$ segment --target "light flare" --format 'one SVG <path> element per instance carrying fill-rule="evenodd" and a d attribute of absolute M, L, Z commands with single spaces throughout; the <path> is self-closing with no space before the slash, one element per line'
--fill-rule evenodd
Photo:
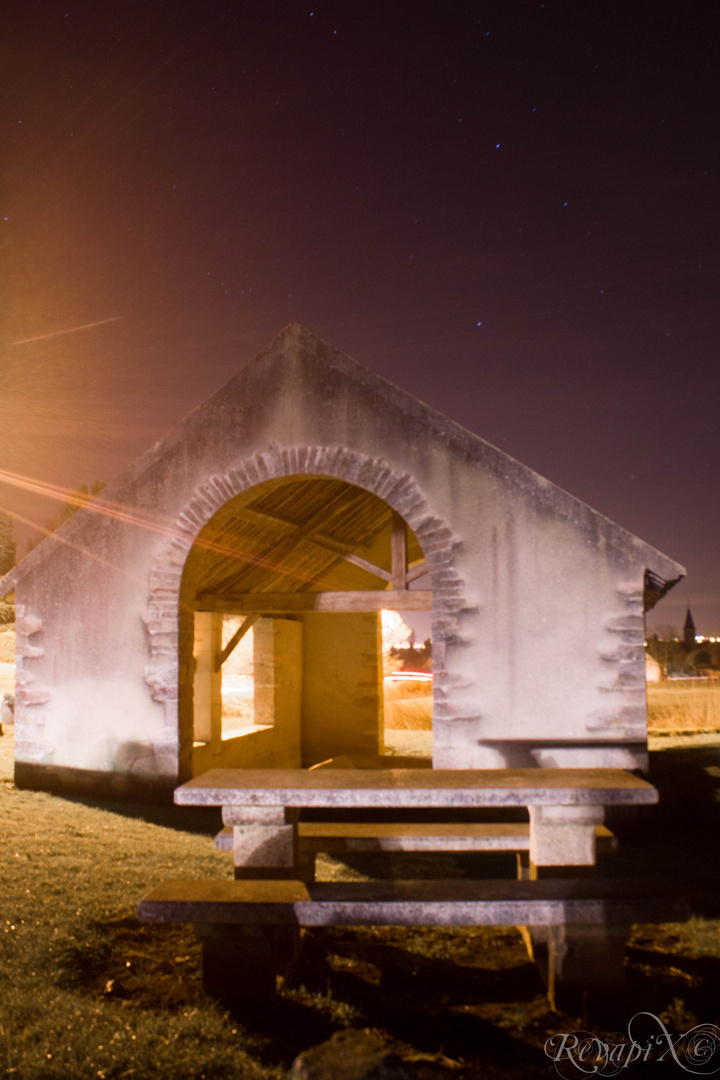
<path fill-rule="evenodd" d="M 116 316 L 70 328 L 55 331 L 23 339 L 10 343 L 10 346 L 17 346 L 47 339 L 79 332 L 88 329 L 108 324 L 120 320 L 121 316 Z"/>
<path fill-rule="evenodd" d="M 130 580 L 139 581 L 140 577 L 114 564 L 92 551 L 74 543 L 66 538 L 30 519 L 10 509 L 3 508 L 3 512 L 15 520 L 44 533 L 48 536 L 54 536 L 56 540 L 73 550 L 83 555 L 91 558 L 102 565 L 110 569 L 122 574 Z"/>
<path fill-rule="evenodd" d="M 75 490 L 0 469 L 0 482 L 36 494 L 85 509 L 122 523 L 146 529 L 170 539 L 177 539 L 185 543 L 191 539 L 194 546 L 214 554 L 249 563 L 293 577 L 299 581 L 311 583 L 315 577 L 299 572 L 268 555 L 252 555 L 242 550 L 199 535 L 191 538 L 187 532 L 176 529 L 172 520 L 165 516 L 145 510 L 129 509 L 126 505 L 108 500 L 100 494 L 89 499 L 78 495 Z M 100 557 L 72 543 L 54 531 L 27 520 L 14 513 L 6 511 L 18 520 L 56 538 L 71 547 L 104 562 Z"/>

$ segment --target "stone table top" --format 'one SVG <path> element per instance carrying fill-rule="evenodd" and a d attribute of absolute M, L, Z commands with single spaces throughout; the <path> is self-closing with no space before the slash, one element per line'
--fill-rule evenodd
<path fill-rule="evenodd" d="M 527 768 L 521 769 L 448 770 L 438 769 L 315 769 L 213 769 L 178 787 L 173 796 L 179 805 L 392 808 L 438 808 L 496 806 L 573 806 L 657 803 L 659 794 L 651 784 L 624 770 L 605 768 L 588 769 Z"/>

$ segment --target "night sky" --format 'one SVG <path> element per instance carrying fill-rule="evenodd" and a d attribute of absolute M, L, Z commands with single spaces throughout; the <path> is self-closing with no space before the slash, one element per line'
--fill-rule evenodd
<path fill-rule="evenodd" d="M 688 567 L 689 577 L 652 613 L 650 626 L 681 625 L 689 601 L 700 633 L 720 635 L 719 330 L 718 190 L 720 10 L 717 0 L 573 0 L 466 2 L 462 0 L 197 0 L 101 2 L 6 0 L 0 20 L 0 470 L 66 487 L 111 478 L 295 320 L 522 461 Z M 4 505 L 28 520 L 44 521 L 58 508 L 6 482 L 0 484 Z"/>

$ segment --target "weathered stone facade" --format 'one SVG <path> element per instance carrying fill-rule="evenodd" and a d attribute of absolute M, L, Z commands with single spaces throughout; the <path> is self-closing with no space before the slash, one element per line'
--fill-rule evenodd
<path fill-rule="evenodd" d="M 104 491 L 95 508 L 84 509 L 15 568 L 0 584 L 16 590 L 18 618 L 16 721 L 18 782 L 30 786 L 160 795 L 191 774 L 193 755 L 193 626 L 196 592 L 189 587 L 188 559 L 219 515 L 248 514 L 248 500 L 306 478 L 328 478 L 371 494 L 402 518 L 423 555 L 431 586 L 434 683 L 433 760 L 437 767 L 528 765 L 642 765 L 646 741 L 643 598 L 647 573 L 667 585 L 684 573 L 682 567 L 506 455 L 357 364 L 297 325 L 291 325 L 273 344 Z"/>

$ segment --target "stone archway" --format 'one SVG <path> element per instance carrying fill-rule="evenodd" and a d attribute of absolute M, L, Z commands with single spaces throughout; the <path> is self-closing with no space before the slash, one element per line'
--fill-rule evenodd
<path fill-rule="evenodd" d="M 387 462 L 344 448 L 310 446 L 281 448 L 275 443 L 266 453 L 258 453 L 201 484 L 177 518 L 169 541 L 156 558 L 150 574 L 146 624 L 150 655 L 144 674 L 154 700 L 162 704 L 165 713 L 163 745 L 155 748 L 167 769 L 173 760 L 181 776 L 188 771 L 188 762 L 179 760 L 183 741 L 180 737 L 178 699 L 181 621 L 180 614 L 180 594 L 184 567 L 190 551 L 200 531 L 229 500 L 269 480 L 299 476 L 337 478 L 375 494 L 405 519 L 422 547 L 433 591 L 433 628 L 436 712 L 441 714 L 448 690 L 444 659 L 446 645 L 458 637 L 458 613 L 467 606 L 455 561 L 460 542 L 446 523 L 432 512 L 422 491 L 411 476 L 394 471 Z"/>

